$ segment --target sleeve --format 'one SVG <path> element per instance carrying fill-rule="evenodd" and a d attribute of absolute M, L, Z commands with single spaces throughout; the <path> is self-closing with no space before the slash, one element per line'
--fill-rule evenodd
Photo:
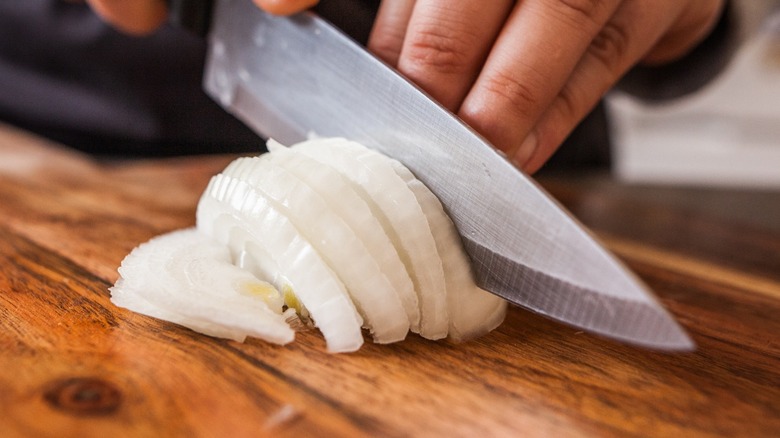
<path fill-rule="evenodd" d="M 618 83 L 617 88 L 628 93 L 647 101 L 659 101 L 676 98 L 693 92 L 703 87 L 721 72 L 727 66 L 738 46 L 738 28 L 735 8 L 732 1 L 727 1 L 718 22 L 709 35 L 696 47 L 684 57 L 676 61 L 660 66 L 638 66 L 633 69 Z"/>

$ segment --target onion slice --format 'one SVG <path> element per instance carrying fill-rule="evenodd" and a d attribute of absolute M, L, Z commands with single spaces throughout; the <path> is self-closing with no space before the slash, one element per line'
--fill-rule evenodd
<path fill-rule="evenodd" d="M 233 265 L 227 248 L 194 229 L 185 229 L 158 236 L 134 249 L 123 261 L 119 269 L 122 278 L 111 288 L 112 300 L 115 304 L 151 316 L 168 320 L 206 334 L 242 341 L 247 335 L 260 338 L 273 343 L 284 344 L 293 340 L 294 332 L 285 321 L 278 291 L 270 284 Z"/>
<path fill-rule="evenodd" d="M 394 291 L 398 296 L 409 321 L 409 328 L 415 328 L 419 326 L 420 315 L 417 296 L 412 281 L 395 242 L 391 239 L 387 229 L 382 223 L 370 201 L 360 194 L 359 189 L 338 171 L 300 152 L 298 148 L 289 149 L 280 145 L 275 147 L 273 143 L 269 147 L 273 153 L 269 155 L 273 165 L 281 166 L 294 175 L 318 194 L 331 208 L 355 233 L 358 238 L 362 241 L 384 275 L 389 281 Z"/>
<path fill-rule="evenodd" d="M 354 189 L 370 207 L 372 212 L 378 219 L 393 242 L 413 282 L 421 318 L 420 323 L 412 325 L 412 330 L 429 339 L 439 339 L 447 336 L 448 322 L 445 279 L 441 261 L 428 221 L 415 196 L 406 183 L 395 171 L 392 164 L 394 160 L 354 142 L 341 138 L 330 138 L 302 142 L 290 148 L 338 171 L 351 182 Z M 269 141 L 269 150 L 275 151 L 278 147 L 273 141 Z"/>
<path fill-rule="evenodd" d="M 436 196 L 403 165 L 395 160 L 393 164 L 395 172 L 404 180 L 415 195 L 430 224 L 444 269 L 447 289 L 447 301 L 449 317 L 449 337 L 455 341 L 461 341 L 487 333 L 497 327 L 504 320 L 507 304 L 505 300 L 482 289 L 476 285 L 468 258 L 463 248 L 461 239 L 454 225 Z"/>
<path fill-rule="evenodd" d="M 198 204 L 196 216 L 197 227 L 168 233 L 136 247 L 122 262 L 119 279 L 111 290 L 111 302 L 144 314 L 174 322 L 205 334 L 242 341 L 248 335 L 282 345 L 293 340 L 294 331 L 289 324 L 296 319 L 314 325 L 322 332 L 330 352 L 355 352 L 363 343 L 362 327 L 368 330 L 377 344 L 402 341 L 410 330 L 426 338 L 464 340 L 490 331 L 503 321 L 508 303 L 478 287 L 456 228 L 437 199 L 403 164 L 349 140 L 335 138 L 306 141 L 288 148 L 270 140 L 268 155 L 237 159 L 211 179 Z"/>
<path fill-rule="evenodd" d="M 301 234 L 295 226 L 264 197 L 260 195 L 246 182 L 221 174 L 212 178 L 198 205 L 197 216 L 197 227 L 232 249 L 234 256 L 252 256 L 256 266 L 266 273 L 276 271 L 272 279 L 282 289 L 288 288 L 304 306 L 325 338 L 328 350 L 332 352 L 346 352 L 358 350 L 363 341 L 361 330 L 362 319 L 358 314 L 342 283 L 319 254 Z M 264 248 L 262 254 L 257 251 L 258 247 Z"/>
<path fill-rule="evenodd" d="M 385 240 L 366 238 L 370 234 L 383 233 L 381 227 L 371 228 L 370 214 L 359 216 L 355 227 L 349 226 L 355 219 L 350 212 L 360 215 L 358 206 L 340 206 L 352 210 L 340 214 L 335 210 L 334 205 L 311 187 L 318 182 L 333 187 L 336 182 L 325 178 L 318 172 L 316 164 L 303 162 L 296 163 L 304 172 L 308 172 L 314 179 L 306 182 L 284 167 L 285 159 L 294 159 L 289 151 L 280 151 L 257 158 L 246 158 L 230 172 L 251 186 L 291 222 L 319 253 L 344 283 L 375 342 L 382 343 L 395 342 L 404 339 L 409 329 L 409 322 L 397 292 L 380 267 L 375 255 L 387 259 L 386 255 L 391 255 L 396 252 L 385 236 Z M 338 193 L 348 197 L 340 189 Z M 411 281 L 407 279 L 411 291 Z M 363 202 L 357 197 L 356 202 Z"/>

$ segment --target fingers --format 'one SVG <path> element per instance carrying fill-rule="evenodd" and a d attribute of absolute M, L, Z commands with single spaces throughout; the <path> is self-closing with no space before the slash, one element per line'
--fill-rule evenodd
<path fill-rule="evenodd" d="M 687 2 L 687 6 L 673 26 L 654 46 L 650 52 L 646 54 L 642 62 L 646 64 L 661 64 L 675 60 L 683 56 L 705 38 L 713 29 L 722 13 L 725 6 L 725 0 L 699 0 Z"/>
<path fill-rule="evenodd" d="M 255 3 L 262 9 L 271 14 L 278 15 L 291 15 L 308 9 L 316 5 L 319 0 L 254 0 Z"/>
<path fill-rule="evenodd" d="M 652 10 L 654 6 L 647 2 L 631 1 L 623 4 L 617 12 L 592 42 L 565 85 L 533 129 L 524 145 L 526 156 L 516 157 L 525 170 L 532 174 L 542 166 L 578 123 L 596 104 L 607 90 L 646 52 L 651 42 L 657 40 L 668 24 L 662 22 L 665 14 L 654 14 Z M 636 17 L 644 15 L 647 19 L 637 22 Z M 651 41 L 644 45 L 642 41 Z"/>
<path fill-rule="evenodd" d="M 592 40 L 617 9 L 619 0 L 571 0 L 565 1 L 528 0 L 517 3 L 495 43 L 477 80 L 459 110 L 459 116 L 482 134 L 497 147 L 505 152 L 519 164 L 525 163 L 533 153 L 533 139 L 524 142 L 539 118 L 559 93 Z"/>
<path fill-rule="evenodd" d="M 702 17 L 693 17 L 686 14 L 680 1 L 672 0 L 662 5 L 656 0 L 646 2 L 632 1 L 624 3 L 591 44 L 561 91 L 530 133 L 525 147 L 533 151 L 528 157 L 516 157 L 525 171 L 535 173 L 550 157 L 575 127 L 592 109 L 609 89 L 631 68 L 662 40 L 679 28 L 687 31 L 691 35 L 678 35 L 672 50 L 664 51 L 668 55 L 682 52 L 683 42 L 693 45 L 706 34 L 718 15 L 723 2 L 704 0 L 709 2 L 709 9 L 700 3 L 695 9 Z M 691 20 L 699 22 L 700 26 L 691 26 Z"/>
<path fill-rule="evenodd" d="M 513 4 L 512 0 L 462 0 L 455 2 L 444 0 L 384 0 L 380 8 L 376 24 L 368 47 L 429 93 L 443 105 L 451 110 L 456 111 L 474 81 L 487 54 Z"/>
<path fill-rule="evenodd" d="M 460 0 L 456 2 L 445 0 L 417 0 L 409 23 L 397 66 L 398 70 L 422 87 L 443 105 L 452 110 L 457 110 L 477 76 L 514 2 L 506 0 Z"/>
<path fill-rule="evenodd" d="M 415 3 L 415 0 L 384 0 L 381 3 L 368 40 L 368 49 L 390 65 L 397 66 L 409 22 L 411 18 Z"/>
<path fill-rule="evenodd" d="M 453 111 L 529 172 L 538 169 L 601 97 L 632 66 L 643 59 L 647 62 L 666 61 L 682 54 L 708 33 L 724 0 L 630 0 L 546 0 L 500 1 L 462 0 L 455 2 L 443 0 L 383 0 L 368 47 L 427 91 L 442 104 Z"/>
<path fill-rule="evenodd" d="M 151 33 L 164 23 L 167 18 L 167 6 L 165 0 L 86 0 L 97 13 L 107 22 L 126 33 L 137 35 L 143 35 Z M 318 0 L 255 0 L 256 4 L 270 13 L 280 15 L 290 15 L 307 9 L 317 4 Z"/>
<path fill-rule="evenodd" d="M 167 7 L 164 0 L 87 0 L 94 11 L 106 21 L 120 30 L 127 33 L 137 35 L 142 35 L 151 33 L 164 23 L 167 17 Z"/>

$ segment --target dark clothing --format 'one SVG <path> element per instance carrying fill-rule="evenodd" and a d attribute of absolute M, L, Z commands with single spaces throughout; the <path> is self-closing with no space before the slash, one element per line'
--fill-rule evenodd
<path fill-rule="evenodd" d="M 233 152 L 259 150 L 264 147 L 255 134 L 226 113 L 201 90 L 201 77 L 205 54 L 205 41 L 182 30 L 166 27 L 147 37 L 140 38 L 123 35 L 102 22 L 86 4 L 54 0 L 3 0 L 0 4 L 0 119 L 89 152 L 112 154 L 172 155 L 209 152 Z"/>
<path fill-rule="evenodd" d="M 59 142 L 93 153 L 117 155 L 171 155 L 207 153 L 263 151 L 264 144 L 257 136 L 213 102 L 200 88 L 205 52 L 205 41 L 180 29 L 165 26 L 151 36 L 139 38 L 121 34 L 102 22 L 86 4 L 60 0 L 3 0 L 0 4 L 0 119 L 51 138 Z M 605 166 L 610 160 L 607 120 L 603 107 L 599 106 L 575 131 L 567 142 L 550 162 L 550 166 Z M 317 7 L 319 12 L 361 42 L 366 42 L 379 0 L 359 0 L 336 2 L 325 0 Z M 691 76 L 690 65 L 677 66 L 676 70 L 638 69 L 635 79 L 628 78 L 625 83 L 645 94 L 658 84 L 673 83 L 676 93 L 688 90 L 675 86 L 684 82 L 668 74 Z M 718 47 L 708 47 L 706 43 L 693 54 L 707 60 Z"/>

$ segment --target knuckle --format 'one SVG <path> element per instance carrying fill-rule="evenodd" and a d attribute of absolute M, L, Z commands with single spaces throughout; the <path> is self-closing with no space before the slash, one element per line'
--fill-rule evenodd
<path fill-rule="evenodd" d="M 557 98 L 559 99 L 560 105 L 560 110 L 565 120 L 570 120 L 578 118 L 583 109 L 583 105 L 581 99 L 578 98 L 578 94 L 569 86 L 567 86 L 562 89 Z"/>
<path fill-rule="evenodd" d="M 523 82 L 509 74 L 495 74 L 480 80 L 478 87 L 479 93 L 471 96 L 461 107 L 459 111 L 459 116 L 483 135 L 501 150 L 509 151 L 518 146 L 532 123 L 541 112 L 540 104 L 542 100 L 540 93 L 541 88 L 535 82 Z"/>
<path fill-rule="evenodd" d="M 404 48 L 403 55 L 407 69 L 429 71 L 445 75 L 462 73 L 469 69 L 469 40 L 467 35 L 450 32 L 445 29 L 438 30 L 423 30 L 416 32 L 414 36 Z"/>
<path fill-rule="evenodd" d="M 621 70 L 629 51 L 630 40 L 629 35 L 625 28 L 613 23 L 608 23 L 593 40 L 588 50 L 593 57 L 606 68 L 608 72 L 614 74 Z"/>
<path fill-rule="evenodd" d="M 505 109 L 519 118 L 529 119 L 532 118 L 534 112 L 540 105 L 541 97 L 537 91 L 541 88 L 535 85 L 532 81 L 522 82 L 510 74 L 498 72 L 485 80 L 483 91 L 492 97 L 490 100 L 495 103 L 496 107 Z"/>
<path fill-rule="evenodd" d="M 582 23 L 582 21 L 592 24 L 600 22 L 599 18 L 608 7 L 605 0 L 559 0 L 557 3 L 564 15 L 575 23 Z"/>

